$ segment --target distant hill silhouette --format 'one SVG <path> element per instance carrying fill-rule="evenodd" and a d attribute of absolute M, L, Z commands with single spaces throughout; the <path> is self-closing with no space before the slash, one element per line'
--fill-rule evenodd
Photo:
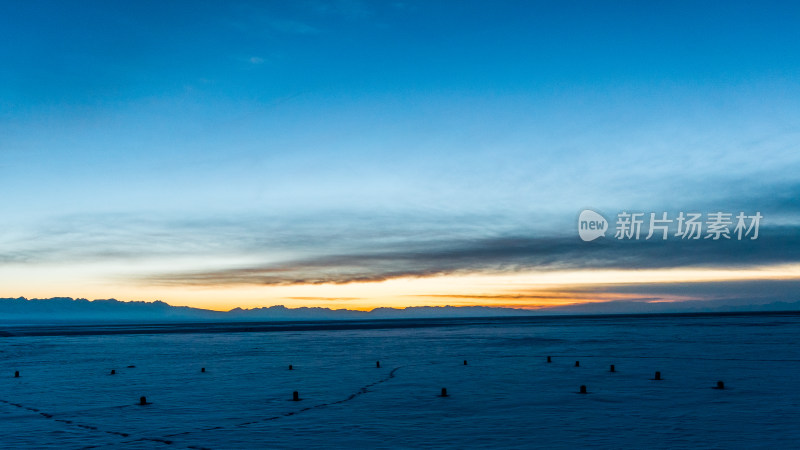
<path fill-rule="evenodd" d="M 477 306 L 457 307 L 452 306 L 434 307 L 383 308 L 366 311 L 312 307 L 288 308 L 282 305 L 250 309 L 237 308 L 224 312 L 181 306 L 172 306 L 162 301 L 147 302 L 137 301 L 125 302 L 114 299 L 100 300 L 75 299 L 64 297 L 45 299 L 29 299 L 21 298 L 0 298 L 0 323 L 49 322 L 94 322 L 191 321 L 247 321 L 284 320 L 337 320 L 460 317 L 489 317 L 523 315 L 529 315 L 533 311 L 520 309 Z"/>
<path fill-rule="evenodd" d="M 282 305 L 249 309 L 236 308 L 224 312 L 181 306 L 172 306 L 162 301 L 145 302 L 141 301 L 96 300 L 76 299 L 64 297 L 45 299 L 29 299 L 21 298 L 0 298 L 0 323 L 4 323 L 109 322 L 160 322 L 257 321 L 324 320 L 359 320 L 423 318 L 493 317 L 510 316 L 572 314 L 617 314 L 761 311 L 800 311 L 800 302 L 779 302 L 756 304 L 723 300 L 651 303 L 630 301 L 614 301 L 578 304 L 537 309 L 522 309 L 481 306 L 432 306 L 397 308 L 382 307 L 367 311 L 313 307 L 288 308 Z"/>

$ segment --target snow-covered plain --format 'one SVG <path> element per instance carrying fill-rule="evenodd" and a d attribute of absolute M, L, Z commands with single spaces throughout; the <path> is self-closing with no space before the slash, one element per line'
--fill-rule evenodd
<path fill-rule="evenodd" d="M 612 448 L 797 448 L 800 438 L 800 315 L 752 315 L 744 316 L 681 316 L 500 319 L 456 321 L 442 327 L 191 334 L 139 334 L 0 337 L 0 448 L 201 448 L 348 447 L 352 448 L 429 447 L 574 448 L 592 446 Z M 578 394 L 579 385 L 587 385 L 588 395 Z M 711 389 L 721 379 L 727 389 Z M 442 387 L 446 387 L 450 397 L 438 397 Z M 296 389 L 302 401 L 290 401 Z M 137 405 L 143 395 L 151 404 Z M 664 380 L 651 380 L 659 370 Z"/>

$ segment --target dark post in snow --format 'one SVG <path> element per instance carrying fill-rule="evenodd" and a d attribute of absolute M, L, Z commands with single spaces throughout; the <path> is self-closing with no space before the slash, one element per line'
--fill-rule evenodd
<path fill-rule="evenodd" d="M 468 365 L 467 362 L 467 360 L 464 360 L 463 363 L 463 365 L 466 365 L 464 366 Z"/>
<path fill-rule="evenodd" d="M 722 381 L 717 381 L 716 389 L 721 389 L 719 390 L 725 389 L 724 382 Z"/>
<path fill-rule="evenodd" d="M 115 373 L 115 369 L 112 369 L 110 373 L 110 375 L 115 375 L 116 371 Z"/>
<path fill-rule="evenodd" d="M 290 364 L 288 367 L 288 370 L 293 370 L 293 365 Z"/>
<path fill-rule="evenodd" d="M 206 370 L 203 366 L 201 369 L 201 373 L 205 373 L 206 371 Z"/>
<path fill-rule="evenodd" d="M 294 391 L 293 394 L 293 401 L 300 401 L 299 395 L 298 391 Z"/>
<path fill-rule="evenodd" d="M 376 368 L 380 368 L 380 361 L 376 361 Z"/>
<path fill-rule="evenodd" d="M 613 365 L 610 365 L 610 372 L 615 372 L 615 365 L 611 364 Z"/>
<path fill-rule="evenodd" d="M 15 375 L 14 376 L 15 378 L 19 378 L 20 377 L 20 373 L 19 371 L 15 371 Z"/>
<path fill-rule="evenodd" d="M 440 397 L 448 397 L 447 390 L 446 388 L 442 388 Z"/>
<path fill-rule="evenodd" d="M 580 388 L 580 392 L 581 394 L 585 394 L 587 393 L 587 389 L 585 385 L 581 385 Z"/>
<path fill-rule="evenodd" d="M 139 405 L 147 405 L 147 400 L 145 396 L 141 396 L 143 397 L 140 397 Z"/>
<path fill-rule="evenodd" d="M 654 380 L 661 380 L 661 372 L 656 370 Z"/>
<path fill-rule="evenodd" d="M 547 363 L 551 363 L 552 361 L 551 356 L 547 356 Z"/>
<path fill-rule="evenodd" d="M 580 366 L 580 362 L 578 361 L 575 362 L 575 367 L 579 367 Z"/>

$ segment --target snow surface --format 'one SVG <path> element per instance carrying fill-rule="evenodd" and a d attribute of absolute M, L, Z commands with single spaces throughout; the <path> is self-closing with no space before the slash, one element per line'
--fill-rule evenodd
<path fill-rule="evenodd" d="M 198 334 L 163 334 L 0 337 L 0 448 L 239 448 L 326 447 L 375 448 L 414 447 L 570 448 L 591 446 L 613 448 L 796 448 L 800 439 L 800 315 L 755 315 L 751 316 L 556 318 L 528 322 L 496 320 L 431 328 L 374 329 Z M 718 380 L 724 380 L 726 390 L 711 389 Z M 138 406 L 139 396 L 146 396 L 150 405 Z M 588 386 L 588 395 L 578 394 L 580 384 Z M 295 390 L 300 392 L 301 402 L 290 401 Z M 655 371 L 662 372 L 663 381 L 652 381 Z M 450 397 L 438 397 L 442 386 L 446 387 Z M 617 373 L 608 372 L 609 364 L 615 364 Z"/>

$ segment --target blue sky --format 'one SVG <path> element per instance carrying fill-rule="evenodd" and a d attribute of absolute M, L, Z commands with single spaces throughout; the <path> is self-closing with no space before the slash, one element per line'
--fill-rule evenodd
<path fill-rule="evenodd" d="M 360 307 L 405 304 L 391 293 L 400 288 L 377 280 L 435 278 L 441 285 L 408 290 L 423 303 L 476 286 L 448 275 L 546 276 L 547 270 L 701 267 L 761 268 L 796 264 L 800 151 L 800 9 L 788 2 L 413 2 L 301 1 L 293 2 L 6 2 L 0 22 L 0 186 L 5 194 L 0 209 L 7 222 L 0 236 L 0 276 L 9 296 L 62 295 L 152 300 L 217 307 L 287 303 L 296 295 L 271 284 L 296 284 L 322 298 L 358 298 L 338 305 Z M 681 247 L 669 254 L 698 253 L 695 259 L 660 257 L 661 247 L 633 247 L 598 258 L 576 238 L 577 212 L 586 207 L 613 214 L 619 211 L 762 211 L 765 231 L 757 246 Z M 355 294 L 329 282 L 371 285 Z M 496 284 L 474 288 L 495 292 Z"/>

